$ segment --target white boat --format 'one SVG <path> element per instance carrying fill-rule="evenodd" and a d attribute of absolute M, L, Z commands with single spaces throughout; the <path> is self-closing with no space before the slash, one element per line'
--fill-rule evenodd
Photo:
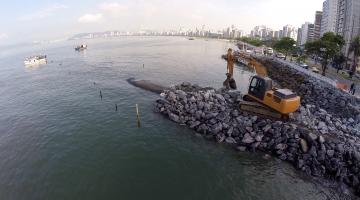
<path fill-rule="evenodd" d="M 24 62 L 25 65 L 28 66 L 38 65 L 47 64 L 47 59 L 46 55 L 35 55 L 37 56 L 32 56 L 25 59 Z"/>
<path fill-rule="evenodd" d="M 80 51 L 85 50 L 87 49 L 87 45 L 83 44 L 81 45 L 80 45 L 76 47 L 75 48 L 76 51 Z"/>

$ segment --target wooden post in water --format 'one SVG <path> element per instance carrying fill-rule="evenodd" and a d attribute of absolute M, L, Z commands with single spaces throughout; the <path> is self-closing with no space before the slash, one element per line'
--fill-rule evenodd
<path fill-rule="evenodd" d="M 137 123 L 138 128 L 142 127 L 141 126 L 140 121 L 139 108 L 137 103 L 136 105 L 136 109 Z"/>

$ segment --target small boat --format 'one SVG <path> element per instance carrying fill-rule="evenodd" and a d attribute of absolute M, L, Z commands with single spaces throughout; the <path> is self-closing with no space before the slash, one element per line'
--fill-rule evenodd
<path fill-rule="evenodd" d="M 189 38 L 189 40 L 196 40 L 193 38 Z"/>
<path fill-rule="evenodd" d="M 76 51 L 82 51 L 87 49 L 87 45 L 81 44 L 83 45 L 80 45 L 76 47 L 75 48 Z"/>
<path fill-rule="evenodd" d="M 32 56 L 27 58 L 24 60 L 24 64 L 27 66 L 31 66 L 38 65 L 47 64 L 47 56 L 45 55 L 35 55 L 37 56 Z"/>

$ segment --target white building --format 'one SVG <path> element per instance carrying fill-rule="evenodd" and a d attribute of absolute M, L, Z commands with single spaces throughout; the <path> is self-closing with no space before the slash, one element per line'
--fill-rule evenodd
<path fill-rule="evenodd" d="M 339 0 L 326 0 L 323 4 L 323 13 L 321 25 L 321 29 L 320 33 L 322 37 L 326 32 L 336 32 L 337 15 L 338 9 L 338 4 Z"/>
<path fill-rule="evenodd" d="M 298 29 L 290 25 L 286 25 L 285 27 L 284 25 L 282 32 L 282 36 L 280 37 L 289 37 L 295 40 L 296 41 L 298 37 L 297 34 Z"/>
<path fill-rule="evenodd" d="M 302 35 L 299 38 L 300 41 L 297 43 L 301 46 L 305 45 L 308 41 L 312 40 L 314 33 L 313 34 L 314 30 L 314 24 L 309 23 L 311 22 L 306 22 L 306 23 L 302 25 L 300 34 Z"/>
<path fill-rule="evenodd" d="M 268 28 L 265 26 L 256 26 L 251 32 L 250 36 L 253 38 L 257 38 L 263 40 L 268 40 L 273 38 L 273 30 L 269 28 Z"/>
<path fill-rule="evenodd" d="M 337 19 L 336 29 L 336 33 L 341 35 L 344 37 L 345 41 L 344 54 L 348 55 L 349 51 L 349 47 L 352 41 L 356 36 L 360 34 L 360 0 L 339 0 L 338 6 Z"/>

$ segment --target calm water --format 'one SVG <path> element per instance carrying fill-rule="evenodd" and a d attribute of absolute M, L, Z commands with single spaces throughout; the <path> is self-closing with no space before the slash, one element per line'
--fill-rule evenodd
<path fill-rule="evenodd" d="M 219 56 L 234 44 L 212 40 L 208 41 L 202 40 L 189 41 L 183 38 L 147 37 L 130 37 L 121 39 L 95 40 L 85 41 L 89 46 L 88 51 L 80 53 L 73 50 L 74 41 L 53 45 L 20 48 L 9 50 L 0 50 L 0 200 L 77 199 L 155 199 L 159 200 L 176 199 L 224 199 L 258 200 L 269 199 L 325 199 L 334 195 L 333 191 L 304 178 L 290 166 L 275 159 L 265 160 L 262 154 L 238 153 L 221 145 L 206 141 L 195 136 L 192 131 L 174 124 L 163 117 L 152 112 L 152 103 L 158 96 L 127 84 L 126 79 L 130 77 L 152 80 L 165 85 L 169 85 L 189 81 L 205 86 L 220 87 L 225 78 L 226 63 Z M 47 53 L 50 64 L 35 68 L 25 68 L 22 64 L 24 57 L 37 53 Z M 247 69 L 238 67 L 235 72 L 239 88 L 244 91 L 251 73 Z M 134 106 L 137 102 L 140 106 L 142 128 L 136 128 Z M 103 96 L 103 101 L 98 97 L 101 89 Z M 119 111 L 115 113 L 115 104 L 118 104 Z"/>

